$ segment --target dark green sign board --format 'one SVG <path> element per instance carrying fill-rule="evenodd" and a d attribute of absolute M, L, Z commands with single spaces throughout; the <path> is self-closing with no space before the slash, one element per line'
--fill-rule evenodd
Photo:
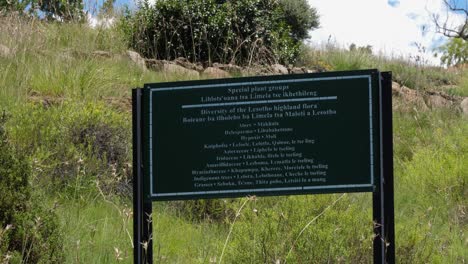
<path fill-rule="evenodd" d="M 364 71 L 225 79 L 184 82 L 147 84 L 142 93 L 143 164 L 145 168 L 144 189 L 146 200 L 164 200 L 239 196 L 373 191 L 378 181 L 380 157 L 379 140 L 379 73 L 376 69 Z"/>
<path fill-rule="evenodd" d="M 357 71 L 196 81 L 148 84 L 143 89 L 137 88 L 132 91 L 133 157 L 134 259 L 134 263 L 153 263 L 152 239 L 152 201 L 163 200 L 185 200 L 201 198 L 237 197 L 249 195 L 274 195 L 349 192 L 372 192 L 374 232 L 373 247 L 374 263 L 395 263 L 394 199 L 393 178 L 392 77 L 390 72 L 380 72 L 376 70 Z"/>

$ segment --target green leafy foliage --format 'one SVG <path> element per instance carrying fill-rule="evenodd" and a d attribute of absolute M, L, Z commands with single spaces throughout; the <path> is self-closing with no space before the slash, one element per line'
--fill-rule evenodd
<path fill-rule="evenodd" d="M 15 12 L 23 12 L 27 6 L 31 4 L 32 2 L 32 0 L 0 0 L 0 11 L 5 11 L 10 12 L 14 11 Z"/>
<path fill-rule="evenodd" d="M 27 175 L 29 197 L 23 205 L 17 204 L 17 208 L 27 208 L 27 212 L 0 226 L 0 264 L 10 255 L 10 263 L 22 263 L 22 252 L 9 249 L 10 242 L 21 236 L 21 243 L 30 241 L 42 254 L 39 260 L 31 253 L 27 263 L 54 263 L 50 253 L 53 241 L 58 240 L 63 247 L 55 248 L 66 256 L 58 263 L 132 263 L 132 220 L 131 199 L 118 186 L 130 186 L 123 180 L 130 170 L 124 164 L 130 161 L 131 152 L 129 99 L 131 87 L 140 86 L 144 83 L 182 80 L 180 76 L 140 70 L 124 57 L 125 47 L 117 31 L 87 28 L 75 23 L 42 23 L 0 17 L 0 35 L 4 44 L 16 51 L 15 56 L 0 59 L 0 109 L 7 109 L 11 114 L 5 126 L 8 136 L 7 144 L 0 147 L 1 187 L 8 180 L 7 187 L 0 190 L 0 208 L 3 204 L 15 206 L 7 197 L 18 197 L 18 192 L 7 192 L 11 188 L 20 191 L 24 183 L 16 184 L 3 174 L 6 170 L 9 175 Z M 161 202 L 153 203 L 154 263 L 347 263 L 368 263 L 372 261 L 372 194 L 357 194 L 314 195 L 193 201 L 187 203 Z M 394 110 L 395 212 L 398 261 L 402 263 L 467 263 L 467 177 L 468 121 L 457 111 L 402 112 Z M 418 90 L 451 83 L 455 92 L 466 94 L 468 79 L 461 86 L 455 76 L 441 68 L 416 66 L 403 58 L 382 58 L 357 48 L 353 51 L 331 47 L 327 49 L 304 50 L 300 63 L 316 70 L 379 68 L 393 71 L 395 80 Z M 92 58 L 95 49 L 113 52 L 114 58 Z M 55 216 L 64 236 L 52 236 Z M 466 71 L 459 74 L 465 80 L 468 76 Z"/>
<path fill-rule="evenodd" d="M 130 125 L 128 117 L 113 111 L 102 104 L 79 104 L 66 102 L 46 109 L 41 104 L 28 104 L 13 114 L 17 117 L 15 127 L 11 131 L 12 137 L 19 142 L 18 147 L 23 153 L 34 156 L 35 173 L 36 183 L 53 191 L 61 191 L 68 190 L 73 193 L 78 189 L 87 188 L 98 183 L 102 191 L 129 195 L 131 191 L 129 183 L 131 174 L 130 161 L 131 157 L 130 138 Z"/>
<path fill-rule="evenodd" d="M 56 20 L 68 22 L 71 21 L 82 21 L 85 19 L 84 6 L 83 0 L 0 0 L 0 11 L 12 12 L 16 12 L 22 14 L 26 14 L 33 15 L 38 18 L 44 17 L 48 20 Z"/>
<path fill-rule="evenodd" d="M 260 0 L 222 1 L 209 0 L 205 1 L 189 0 L 182 1 L 168 0 L 161 0 L 152 5 L 147 2 L 143 2 L 135 13 L 127 12 L 125 16 L 121 21 L 121 26 L 131 47 L 148 58 L 167 59 L 174 59 L 178 57 L 184 57 L 190 60 L 210 64 L 214 62 L 233 63 L 241 65 L 256 63 L 271 63 L 279 61 L 283 63 L 294 62 L 297 56 L 301 42 L 306 37 L 308 31 L 318 26 L 318 19 L 315 9 L 308 6 L 305 0 L 272 1 Z"/>
<path fill-rule="evenodd" d="M 319 17 L 315 9 L 310 7 L 307 1 L 299 0 L 279 0 L 280 6 L 282 10 L 283 18 L 290 27 L 293 38 L 297 40 L 302 40 L 308 37 L 308 33 L 310 29 L 317 28 L 319 27 Z"/>
<path fill-rule="evenodd" d="M 24 207 L 30 196 L 30 191 L 28 187 L 28 178 L 30 173 L 30 169 L 28 166 L 26 161 L 17 158 L 7 140 L 4 128 L 5 116 L 3 116 L 0 121 L 0 176 L 0 193 L 3 193 L 0 197 L 0 221 L 3 227 L 7 223 L 11 222 L 15 211 L 23 211 L 27 208 Z"/>
<path fill-rule="evenodd" d="M 63 258 L 61 235 L 56 216 L 53 210 L 49 210 L 39 203 L 33 202 L 35 195 L 32 191 L 29 182 L 29 177 L 31 174 L 31 169 L 27 161 L 24 156 L 18 155 L 8 141 L 6 135 L 4 128 L 5 116 L 0 119 L 0 228 L 0 257 L 7 259 L 11 258 L 16 263 L 61 263 Z"/>
<path fill-rule="evenodd" d="M 83 2 L 82 0 L 37 0 L 37 6 L 40 11 L 44 12 L 48 19 L 59 19 L 65 21 L 79 21 L 84 19 Z"/>
<path fill-rule="evenodd" d="M 114 15 L 114 5 L 116 0 L 105 0 L 102 5 L 102 6 L 99 11 L 99 15 L 102 17 L 110 17 Z"/>
<path fill-rule="evenodd" d="M 448 66 L 453 66 L 462 65 L 468 63 L 468 41 L 461 38 L 451 38 L 448 42 L 439 48 L 442 53 L 441 59 L 441 63 L 442 63 Z"/>

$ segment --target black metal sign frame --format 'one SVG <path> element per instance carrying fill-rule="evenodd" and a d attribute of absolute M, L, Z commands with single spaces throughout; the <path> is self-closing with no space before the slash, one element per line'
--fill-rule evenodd
<path fill-rule="evenodd" d="M 254 190 L 240 193 L 208 193 L 200 195 L 186 195 L 179 196 L 171 195 L 156 198 L 148 196 L 149 172 L 146 148 L 143 144 L 148 136 L 147 121 L 145 121 L 145 115 L 149 106 L 145 103 L 142 95 L 145 89 L 133 89 L 132 94 L 133 148 L 133 165 L 134 171 L 133 175 L 134 227 L 134 263 L 153 263 L 152 256 L 152 224 L 151 220 L 152 208 L 152 200 L 183 200 L 203 198 L 238 197 L 252 194 L 261 196 L 270 195 L 280 195 L 343 192 L 360 192 L 371 191 L 373 195 L 373 214 L 375 238 L 373 243 L 374 251 L 374 263 L 395 263 L 395 252 L 393 172 L 392 113 L 391 83 L 392 77 L 390 72 L 380 72 L 371 69 L 378 84 L 377 105 L 376 105 L 378 116 L 374 117 L 377 121 L 379 127 L 377 138 L 378 149 L 376 173 L 372 188 L 345 188 L 338 190 L 326 191 L 313 189 L 308 191 L 299 190 L 289 191 L 273 191 L 259 192 Z M 291 79 L 316 78 L 326 76 L 344 76 L 348 75 L 355 76 L 370 71 L 355 71 L 351 72 L 340 72 L 321 74 L 290 75 Z M 232 81 L 239 82 L 243 79 L 248 81 L 264 79 L 266 77 L 253 77 L 249 78 L 223 79 L 209 82 L 214 84 Z M 178 87 L 189 84 L 186 82 L 158 84 L 166 87 Z M 285 76 L 268 76 L 269 80 L 283 80 Z"/>

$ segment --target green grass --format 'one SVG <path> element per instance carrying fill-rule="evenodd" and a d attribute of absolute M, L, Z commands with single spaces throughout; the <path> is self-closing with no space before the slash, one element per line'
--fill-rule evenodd
<path fill-rule="evenodd" d="M 442 68 L 436 67 L 429 67 L 420 62 L 411 61 L 407 58 L 401 57 L 390 57 L 379 54 L 375 55 L 367 52 L 358 50 L 350 51 L 330 44 L 323 47 L 310 47 L 304 50 L 303 60 L 301 63 L 311 68 L 322 68 L 330 70 L 343 71 L 348 70 L 371 69 L 376 68 L 382 71 L 391 71 L 393 74 L 393 80 L 398 81 L 399 83 L 411 88 L 419 90 L 432 90 L 442 85 L 456 84 L 460 82 L 460 78 L 457 74 L 448 72 Z"/>
<path fill-rule="evenodd" d="M 468 97 L 468 77 L 467 70 L 463 70 L 459 72 L 458 73 L 460 80 L 459 85 L 455 86 L 451 86 L 447 92 L 450 94 L 451 94 L 459 96 Z"/>
<path fill-rule="evenodd" d="M 468 205 L 466 199 L 468 192 L 467 186 L 468 176 L 466 172 L 468 167 L 468 140 L 465 135 L 468 130 L 468 123 L 454 114 L 440 111 L 412 116 L 400 114 L 395 117 L 395 144 L 396 150 L 395 165 L 396 173 L 395 178 L 396 212 L 397 233 L 399 237 L 397 252 L 400 256 L 404 256 L 407 263 L 419 262 L 446 263 L 458 263 L 467 258 L 466 247 L 467 218 L 464 212 Z M 415 243 L 414 248 L 406 246 L 410 242 Z"/>
<path fill-rule="evenodd" d="M 131 203 L 106 201 L 100 196 L 94 197 L 81 197 L 77 199 L 61 199 L 56 212 L 60 217 L 65 236 L 64 240 L 66 263 L 133 263 L 133 252 L 132 245 L 133 241 L 131 210 Z M 221 252 L 223 239 L 227 235 L 225 229 L 215 224 L 201 223 L 195 224 L 175 215 L 165 204 L 155 204 L 153 217 L 154 257 L 156 263 L 208 263 L 210 259 L 214 259 Z"/>
<path fill-rule="evenodd" d="M 130 209 L 123 206 L 121 208 L 116 205 L 103 201 L 102 197 L 89 198 L 82 198 L 68 200 L 64 199 L 60 202 L 57 211 L 63 226 L 64 240 L 66 263 L 113 263 L 121 256 L 126 263 L 131 263 L 131 259 L 132 253 L 131 249 L 132 245 L 131 233 L 132 231 L 130 218 L 124 212 Z"/>
<path fill-rule="evenodd" d="M 64 234 L 63 241 L 66 263 L 132 263 L 132 233 L 131 202 L 128 189 L 131 159 L 130 125 L 131 115 L 128 102 L 132 88 L 144 83 L 180 80 L 184 77 L 141 71 L 124 56 L 125 45 L 117 30 L 93 30 L 81 25 L 65 25 L 26 21 L 14 17 L 0 18 L 1 43 L 16 50 L 16 56 L 0 59 L 0 109 L 8 114 L 7 128 L 9 139 L 22 154 L 26 155 L 33 169 L 31 185 L 41 198 L 34 202 L 51 207 L 57 204 L 56 211 Z M 155 263 L 216 263 L 222 258 L 224 263 L 342 263 L 370 263 L 372 259 L 372 203 L 370 194 L 335 194 L 247 199 L 221 200 L 214 205 L 222 215 L 215 218 L 204 216 L 211 213 L 206 207 L 201 213 L 171 202 L 153 204 L 154 252 Z M 448 110 L 436 110 L 424 112 L 394 112 L 396 248 L 398 263 L 462 263 L 468 260 L 467 218 L 468 122 L 459 112 Z M 451 74 L 442 69 L 424 67 L 399 59 L 389 59 L 358 52 L 350 52 L 334 48 L 326 51 L 310 50 L 303 63 L 312 67 L 320 66 L 332 70 L 346 70 L 370 68 L 393 71 L 396 80 L 416 89 L 437 89 L 451 83 L 450 94 L 468 96 L 468 74 Z M 96 50 L 112 51 L 113 58 L 96 58 L 91 53 Z M 242 207 L 237 219 L 234 214 Z M 96 137 L 106 139 L 101 142 Z"/>
<path fill-rule="evenodd" d="M 125 55 L 125 44 L 116 30 L 93 30 L 84 25 L 69 24 L 65 26 L 58 24 L 48 24 L 38 21 L 27 21 L 14 17 L 1 17 L 0 32 L 2 36 L 1 44 L 8 46 L 15 53 L 11 57 L 0 57 L 0 105 L 23 102 L 32 96 L 59 97 L 73 100 L 92 101 L 101 100 L 106 97 L 130 98 L 130 88 L 139 87 L 148 82 L 158 82 L 180 80 L 185 76 L 173 76 L 155 72 L 143 71 L 134 65 Z M 93 52 L 99 50 L 107 51 L 113 54 L 113 58 L 102 58 L 94 56 Z"/>

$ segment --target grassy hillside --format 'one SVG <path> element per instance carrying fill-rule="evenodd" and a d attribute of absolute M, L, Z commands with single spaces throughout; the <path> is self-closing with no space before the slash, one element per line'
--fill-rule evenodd
<path fill-rule="evenodd" d="M 45 24 L 39 21 L 24 21 L 14 17 L 1 17 L 0 22 L 0 44 L 8 46 L 12 54 L 0 56 L 0 111 L 4 111 L 7 139 L 31 169 L 30 183 L 34 198 L 33 203 L 43 206 L 56 214 L 59 220 L 66 263 L 132 263 L 132 209 L 130 185 L 131 171 L 131 134 L 130 89 L 148 82 L 183 80 L 183 76 L 166 75 L 160 72 L 142 71 L 125 56 L 125 44 L 118 30 L 91 29 L 83 25 L 67 24 Z M 154 202 L 154 247 L 155 263 L 323 263 L 370 263 L 372 259 L 372 203 L 370 194 L 337 194 L 327 195 L 232 199 L 191 202 Z M 457 109 L 435 109 L 424 111 L 411 107 L 409 111 L 394 109 L 396 249 L 399 263 L 465 263 L 468 259 L 467 217 L 468 141 L 468 121 Z M 397 58 L 388 59 L 360 52 L 351 52 L 333 47 L 306 50 L 301 63 L 311 68 L 323 68 L 329 70 L 348 70 L 370 68 L 393 71 L 396 81 L 416 90 L 442 90 L 452 95 L 468 96 L 468 76 L 467 72 L 449 73 L 442 69 L 426 67 Z M 95 54 L 97 50 L 110 51 L 113 56 L 105 57 Z M 6 226 L 0 226 L 0 246 L 4 230 Z M 8 258 L 6 253 L 0 260 Z"/>

